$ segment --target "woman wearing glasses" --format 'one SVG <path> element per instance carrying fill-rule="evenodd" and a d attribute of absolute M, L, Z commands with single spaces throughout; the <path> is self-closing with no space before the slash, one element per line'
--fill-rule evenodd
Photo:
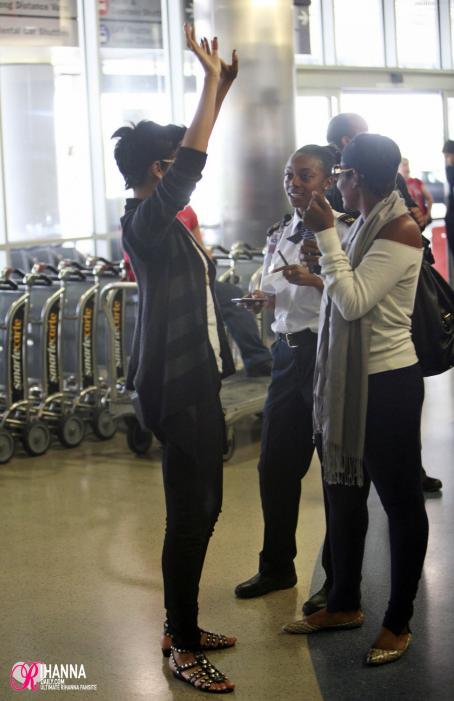
<path fill-rule="evenodd" d="M 235 644 L 236 638 L 206 632 L 198 627 L 198 589 L 206 550 L 222 503 L 222 467 L 224 423 L 219 394 L 221 375 L 231 374 L 234 368 L 213 291 L 215 272 L 214 265 L 176 215 L 188 202 L 205 165 L 207 145 L 220 107 L 237 72 L 237 60 L 235 52 L 230 67 L 219 59 L 217 41 L 196 43 L 193 30 L 185 27 L 187 44 L 201 64 L 205 75 L 203 88 L 197 110 L 189 128 L 143 122 L 134 127 L 122 127 L 113 136 L 119 138 L 115 148 L 115 156 L 127 188 L 134 188 L 134 198 L 128 199 L 122 220 L 123 244 L 132 264 L 139 291 L 139 310 L 128 374 L 128 388 L 135 392 L 135 408 L 143 426 L 154 431 L 163 443 L 163 473 L 167 518 L 162 561 L 167 618 L 161 640 L 162 649 L 176 677 L 205 692 L 224 693 L 233 691 L 234 685 L 207 661 L 203 651 L 223 649 Z"/>
<path fill-rule="evenodd" d="M 427 547 L 428 527 L 420 476 L 420 420 L 423 397 L 423 381 L 411 336 L 411 319 L 422 256 L 422 243 L 419 229 L 407 212 L 404 202 L 394 190 L 396 175 L 401 158 L 397 145 L 389 138 L 374 134 L 359 134 L 347 145 L 342 154 L 342 163 L 334 170 L 345 208 L 360 211 L 361 215 L 351 229 L 343 251 L 333 225 L 332 213 L 325 200 L 315 192 L 305 220 L 316 233 L 325 292 L 322 304 L 319 347 L 315 373 L 314 414 L 315 432 L 323 450 L 323 474 L 329 505 L 329 538 L 331 546 L 333 581 L 328 597 L 327 607 L 287 626 L 288 632 L 304 633 L 360 627 L 364 619 L 360 601 L 361 572 L 367 523 L 367 498 L 372 480 L 389 519 L 391 559 L 391 595 L 381 628 L 366 657 L 367 664 L 376 665 L 396 661 L 406 651 L 411 639 L 409 624 Z"/>

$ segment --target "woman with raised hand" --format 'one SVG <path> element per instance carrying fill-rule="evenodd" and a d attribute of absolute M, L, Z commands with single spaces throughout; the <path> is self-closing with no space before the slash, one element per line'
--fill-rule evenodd
<path fill-rule="evenodd" d="M 175 677 L 209 693 L 230 693 L 235 686 L 207 660 L 203 651 L 223 649 L 235 645 L 236 638 L 207 632 L 198 627 L 198 590 L 206 549 L 221 508 L 224 424 L 219 395 L 221 377 L 232 373 L 234 368 L 213 291 L 215 266 L 184 225 L 175 217 L 188 202 L 205 165 L 208 142 L 222 102 L 236 76 L 239 62 L 234 51 L 231 65 L 227 65 L 218 57 L 218 40 L 196 42 L 193 28 L 185 25 L 186 41 L 204 69 L 204 84 L 196 113 L 188 129 L 174 125 L 163 126 L 146 121 L 132 127 L 121 127 L 113 136 L 119 139 L 115 148 L 115 157 L 127 188 L 134 188 L 134 198 L 128 199 L 122 219 L 123 245 L 131 261 L 139 291 L 139 308 L 128 374 L 128 387 L 134 392 L 133 401 L 142 426 L 153 431 L 163 443 L 163 478 L 167 513 L 166 530 L 162 557 L 166 618 L 161 645 Z"/>
<path fill-rule="evenodd" d="M 366 657 L 367 665 L 385 664 L 399 659 L 407 649 L 411 639 L 409 624 L 427 547 L 428 527 L 420 474 L 420 421 L 424 389 L 422 376 L 411 336 L 411 319 L 422 257 L 422 242 L 420 232 L 394 187 L 401 156 L 398 146 L 390 139 L 380 135 L 363 133 L 356 136 L 343 150 L 341 164 L 333 169 L 345 209 L 360 211 L 361 215 L 352 227 L 343 249 L 333 224 L 332 212 L 327 202 L 315 191 L 304 221 L 316 232 L 325 291 L 322 302 L 314 390 L 314 431 L 322 448 L 324 482 L 329 504 L 328 532 L 332 558 L 333 578 L 326 608 L 286 626 L 287 632 L 310 634 L 323 630 L 349 629 L 361 626 L 365 617 L 361 609 L 360 583 L 365 537 L 368 525 L 367 498 L 372 480 L 389 520 L 391 560 L 391 594 L 381 628 Z"/>

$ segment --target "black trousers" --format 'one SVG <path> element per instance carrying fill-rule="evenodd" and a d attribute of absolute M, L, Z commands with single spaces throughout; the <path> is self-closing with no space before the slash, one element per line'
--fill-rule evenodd
<path fill-rule="evenodd" d="M 310 465 L 314 450 L 312 420 L 313 390 L 313 378 L 316 354 L 317 334 L 306 330 L 298 348 L 290 348 L 284 340 L 277 340 L 272 346 L 272 377 L 264 410 L 260 459 L 258 465 L 261 499 L 264 521 L 264 538 L 259 567 L 260 571 L 277 577 L 291 575 L 295 570 L 293 561 L 297 552 L 295 535 L 297 524 L 302 480 Z"/>
<path fill-rule="evenodd" d="M 428 523 L 421 483 L 420 426 L 424 387 L 419 364 L 406 368 L 370 375 L 364 458 L 365 482 L 363 488 L 324 484 L 328 505 L 328 532 L 333 572 L 333 582 L 328 598 L 328 611 L 353 611 L 360 607 L 360 583 L 365 540 L 368 524 L 367 498 L 372 480 L 388 517 L 391 558 L 391 594 L 383 625 L 397 635 L 405 629 L 413 614 L 413 604 L 425 557 L 428 537 Z"/>
<path fill-rule="evenodd" d="M 167 514 L 165 535 L 162 558 L 165 604 L 169 629 L 175 646 L 183 649 L 196 650 L 200 648 L 200 635 L 198 627 L 198 599 L 199 583 L 206 552 L 222 503 L 222 487 L 224 428 L 224 420 L 220 401 L 217 397 L 206 404 L 193 406 L 172 420 L 172 426 L 164 428 L 163 476 Z"/>
<path fill-rule="evenodd" d="M 257 366 L 271 362 L 270 352 L 261 339 L 255 317 L 251 312 L 233 303 L 232 298 L 243 297 L 243 292 L 240 288 L 229 283 L 215 281 L 215 292 L 220 308 L 222 316 L 228 330 L 238 347 L 245 367 L 246 372 Z"/>

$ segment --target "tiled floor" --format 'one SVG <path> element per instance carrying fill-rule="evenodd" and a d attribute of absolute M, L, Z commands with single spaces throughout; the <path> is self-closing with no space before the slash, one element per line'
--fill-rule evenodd
<path fill-rule="evenodd" d="M 57 448 L 36 460 L 20 455 L 0 470 L 0 508 L 2 529 L 0 685 L 0 701 L 22 697 L 10 688 L 9 673 L 15 662 L 34 659 L 50 664 L 83 664 L 86 676 L 67 683 L 97 684 L 96 691 L 39 691 L 35 697 L 105 701 L 200 699 L 202 695 L 172 678 L 160 653 L 159 636 L 163 616 L 160 556 L 164 516 L 158 448 L 152 452 L 151 460 L 132 457 L 121 434 L 108 444 L 89 440 L 73 452 Z M 443 497 L 428 501 L 432 532 L 428 559 L 415 624 L 415 648 L 398 664 L 381 671 L 361 669 L 360 646 L 350 638 L 320 637 L 310 641 L 280 634 L 281 625 L 294 617 L 309 590 L 324 529 L 318 464 L 315 460 L 304 483 L 299 531 L 298 587 L 255 600 L 239 601 L 233 596 L 233 586 L 256 572 L 262 529 L 256 470 L 259 426 L 257 420 L 241 422 L 238 449 L 225 470 L 224 507 L 208 553 L 200 595 L 201 624 L 212 630 L 238 634 L 238 648 L 214 654 L 212 660 L 238 684 L 234 697 L 243 701 L 275 701 L 301 698 L 305 701 L 360 701 L 378 698 L 447 701 L 454 699 L 452 670 L 452 592 L 454 517 L 454 489 L 451 468 L 453 456 L 454 385 L 452 375 L 429 380 L 424 423 L 424 450 L 427 469 L 445 479 Z M 374 525 L 365 572 L 366 598 L 386 594 L 387 533 L 379 505 L 371 503 Z M 343 673 L 348 669 L 354 674 L 354 690 Z M 431 682 L 422 686 L 418 675 Z M 370 640 L 361 632 L 363 646 Z"/>

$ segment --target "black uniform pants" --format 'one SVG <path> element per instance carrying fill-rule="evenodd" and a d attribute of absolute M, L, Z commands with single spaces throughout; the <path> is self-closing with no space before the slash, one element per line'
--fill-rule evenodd
<path fill-rule="evenodd" d="M 200 578 L 209 540 L 221 509 L 224 435 L 224 420 L 219 397 L 203 405 L 194 405 L 172 419 L 172 430 L 164 429 L 163 476 L 167 514 L 166 528 L 162 558 L 165 604 L 169 629 L 175 646 L 184 649 L 195 650 L 200 647 L 200 633 L 198 627 L 198 595 Z"/>
<path fill-rule="evenodd" d="M 264 536 L 263 549 L 260 555 L 260 571 L 277 577 L 291 575 L 295 570 L 293 561 L 296 555 L 296 531 L 302 480 L 310 465 L 314 450 L 312 421 L 313 383 L 317 342 L 317 334 L 307 330 L 298 335 L 298 347 L 290 348 L 284 340 L 277 340 L 272 346 L 272 377 L 264 410 L 260 459 L 258 466 L 261 498 L 264 520 Z"/>
<path fill-rule="evenodd" d="M 365 482 L 363 487 L 324 484 L 329 504 L 329 526 L 328 531 L 334 579 L 328 598 L 328 611 L 352 611 L 359 608 L 361 573 L 365 540 L 368 524 L 367 498 L 372 480 L 388 517 L 391 558 L 391 594 L 383 625 L 396 634 L 400 634 L 412 617 L 414 600 L 425 557 L 428 537 L 428 523 L 421 483 L 420 436 L 420 422 L 424 388 L 419 364 L 405 368 L 370 375 L 364 458 Z"/>

